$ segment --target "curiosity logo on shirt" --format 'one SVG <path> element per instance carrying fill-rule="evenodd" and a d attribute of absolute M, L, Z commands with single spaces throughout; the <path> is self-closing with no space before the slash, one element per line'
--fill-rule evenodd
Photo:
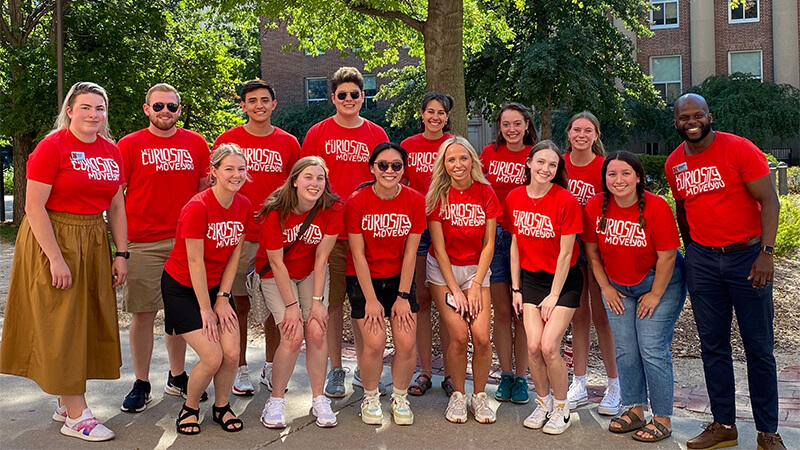
<path fill-rule="evenodd" d="M 216 248 L 239 245 L 238 244 L 244 231 L 244 224 L 237 221 L 226 221 L 222 222 L 209 223 L 206 237 L 216 242 Z"/>
<path fill-rule="evenodd" d="M 322 241 L 323 236 L 321 228 L 315 224 L 310 224 L 308 228 L 301 238 L 304 243 L 311 245 L 317 245 Z M 302 224 L 298 224 L 291 228 L 283 231 L 283 240 L 284 244 L 289 244 L 295 241 L 299 232 L 300 228 Z"/>
<path fill-rule="evenodd" d="M 415 167 L 418 173 L 432 173 L 433 166 L 437 153 L 435 152 L 424 152 L 422 153 L 413 153 L 408 155 L 408 165 L 411 167 Z"/>
<path fill-rule="evenodd" d="M 725 183 L 716 165 L 707 167 L 702 167 L 692 170 L 687 170 L 676 175 L 676 184 L 679 192 L 684 192 L 684 196 L 690 196 L 705 192 L 717 190 L 725 187 Z"/>
<path fill-rule="evenodd" d="M 160 172 L 177 171 L 194 171 L 194 163 L 190 152 L 186 149 L 174 148 L 150 148 L 142 150 L 142 165 L 155 165 L 155 170 Z"/>
<path fill-rule="evenodd" d="M 488 170 L 488 175 L 496 177 L 496 182 L 520 185 L 524 184 L 524 164 L 502 161 L 491 161 Z"/>
<path fill-rule="evenodd" d="M 268 172 L 274 173 L 283 171 L 283 161 L 280 153 L 269 149 L 255 148 L 242 148 L 247 160 L 247 171 Z"/>
<path fill-rule="evenodd" d="M 551 220 L 548 216 L 528 211 L 513 210 L 514 227 L 520 235 L 529 237 L 542 238 L 552 238 L 556 237 Z"/>
<path fill-rule="evenodd" d="M 647 247 L 647 240 L 644 230 L 640 227 L 638 222 L 619 220 L 606 218 L 606 228 L 605 232 L 601 231 L 599 226 L 600 216 L 597 219 L 596 233 L 599 235 L 605 235 L 605 243 L 614 246 L 637 247 Z"/>
<path fill-rule="evenodd" d="M 89 180 L 106 181 L 118 181 L 120 177 L 120 168 L 118 163 L 112 158 L 97 157 L 89 158 L 72 158 L 71 163 L 74 170 L 86 172 Z"/>
<path fill-rule="evenodd" d="M 452 226 L 464 226 L 469 227 L 484 226 L 486 222 L 486 216 L 482 206 L 475 204 L 465 204 L 449 204 L 446 209 L 442 219 L 446 220 L 450 220 Z"/>
<path fill-rule="evenodd" d="M 580 205 L 585 206 L 588 201 L 591 197 L 595 195 L 595 189 L 593 185 L 585 182 L 581 180 L 573 179 L 569 179 L 569 190 L 578 201 Z"/>
<path fill-rule="evenodd" d="M 361 225 L 362 231 L 371 231 L 374 237 L 378 238 L 393 237 L 400 237 L 407 236 L 410 232 L 412 226 L 410 218 L 404 214 L 388 213 L 386 214 L 368 214 L 362 217 Z"/>
<path fill-rule="evenodd" d="M 334 154 L 337 161 L 350 162 L 368 162 L 370 153 L 369 149 L 365 143 L 356 140 L 336 139 L 332 139 L 325 142 L 325 154 Z"/>

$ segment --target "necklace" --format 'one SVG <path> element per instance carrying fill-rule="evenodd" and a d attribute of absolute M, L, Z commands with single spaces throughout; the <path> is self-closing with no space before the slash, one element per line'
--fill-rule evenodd
<path fill-rule="evenodd" d="M 401 190 L 401 187 L 398 183 L 396 191 L 392 196 L 388 197 L 384 197 L 380 195 L 377 191 L 375 187 L 375 184 L 372 184 L 372 189 L 376 196 L 382 200 L 390 200 L 394 198 L 399 194 Z"/>
<path fill-rule="evenodd" d="M 533 204 L 534 207 L 537 207 L 540 202 L 546 197 L 549 190 L 546 192 L 540 197 L 536 198 L 530 190 L 529 187 L 526 187 L 526 193 Z"/>

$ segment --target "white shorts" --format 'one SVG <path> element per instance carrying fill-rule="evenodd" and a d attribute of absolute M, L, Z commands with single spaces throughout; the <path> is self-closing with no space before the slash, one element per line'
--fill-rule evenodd
<path fill-rule="evenodd" d="M 470 289 L 477 270 L 478 265 L 457 266 L 451 264 L 452 270 L 456 280 L 462 290 Z M 433 284 L 433 285 L 446 286 L 447 284 L 441 272 L 437 259 L 429 253 L 426 260 L 426 286 Z M 481 285 L 483 287 L 489 287 L 490 283 L 491 269 L 488 269 Z"/>

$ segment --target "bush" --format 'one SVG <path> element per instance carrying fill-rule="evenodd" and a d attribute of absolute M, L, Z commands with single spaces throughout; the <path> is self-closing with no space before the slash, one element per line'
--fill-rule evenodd
<path fill-rule="evenodd" d="M 794 195 L 780 196 L 780 202 L 781 206 L 775 248 L 775 254 L 778 256 L 784 256 L 800 247 L 800 196 Z"/>
<path fill-rule="evenodd" d="M 800 193 L 800 166 L 793 166 L 787 168 L 788 193 L 796 195 Z"/>
<path fill-rule="evenodd" d="M 658 194 L 662 194 L 669 191 L 669 187 L 665 173 L 665 167 L 667 156 L 663 155 L 637 155 L 642 162 L 644 168 L 646 179 L 645 181 L 648 189 L 652 192 Z"/>
<path fill-rule="evenodd" d="M 3 171 L 3 177 L 4 193 L 7 195 L 11 195 L 13 191 L 13 174 L 14 176 L 13 166 L 4 166 Z"/>

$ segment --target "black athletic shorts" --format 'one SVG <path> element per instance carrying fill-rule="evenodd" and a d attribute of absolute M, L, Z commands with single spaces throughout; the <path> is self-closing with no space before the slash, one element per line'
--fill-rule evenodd
<path fill-rule="evenodd" d="M 165 271 L 162 273 L 161 284 L 162 295 L 164 302 L 164 310 L 165 332 L 169 334 L 182 334 L 197 330 L 203 327 L 198 301 L 193 288 L 185 286 L 177 281 Z M 212 309 L 216 303 L 219 284 L 208 290 Z M 228 303 L 235 309 L 234 301 L 231 297 Z"/>
<path fill-rule="evenodd" d="M 536 272 L 532 272 L 522 269 L 522 284 L 521 289 L 524 303 L 539 305 L 550 293 L 554 277 L 554 274 L 544 271 Z M 572 308 L 578 308 L 580 305 L 580 301 L 583 285 L 583 276 L 578 264 L 570 268 L 559 298 L 556 305 Z"/>
<path fill-rule="evenodd" d="M 393 277 L 382 279 L 372 279 L 373 288 L 377 298 L 384 308 L 385 317 L 391 317 L 391 310 L 396 300 L 399 289 L 400 279 L 400 274 Z M 351 318 L 356 319 L 363 319 L 365 316 L 366 299 L 356 276 L 346 276 L 347 292 L 351 307 Z M 409 302 L 412 313 L 417 313 L 420 308 L 416 300 L 416 292 L 415 283 L 412 282 L 410 293 Z"/>

